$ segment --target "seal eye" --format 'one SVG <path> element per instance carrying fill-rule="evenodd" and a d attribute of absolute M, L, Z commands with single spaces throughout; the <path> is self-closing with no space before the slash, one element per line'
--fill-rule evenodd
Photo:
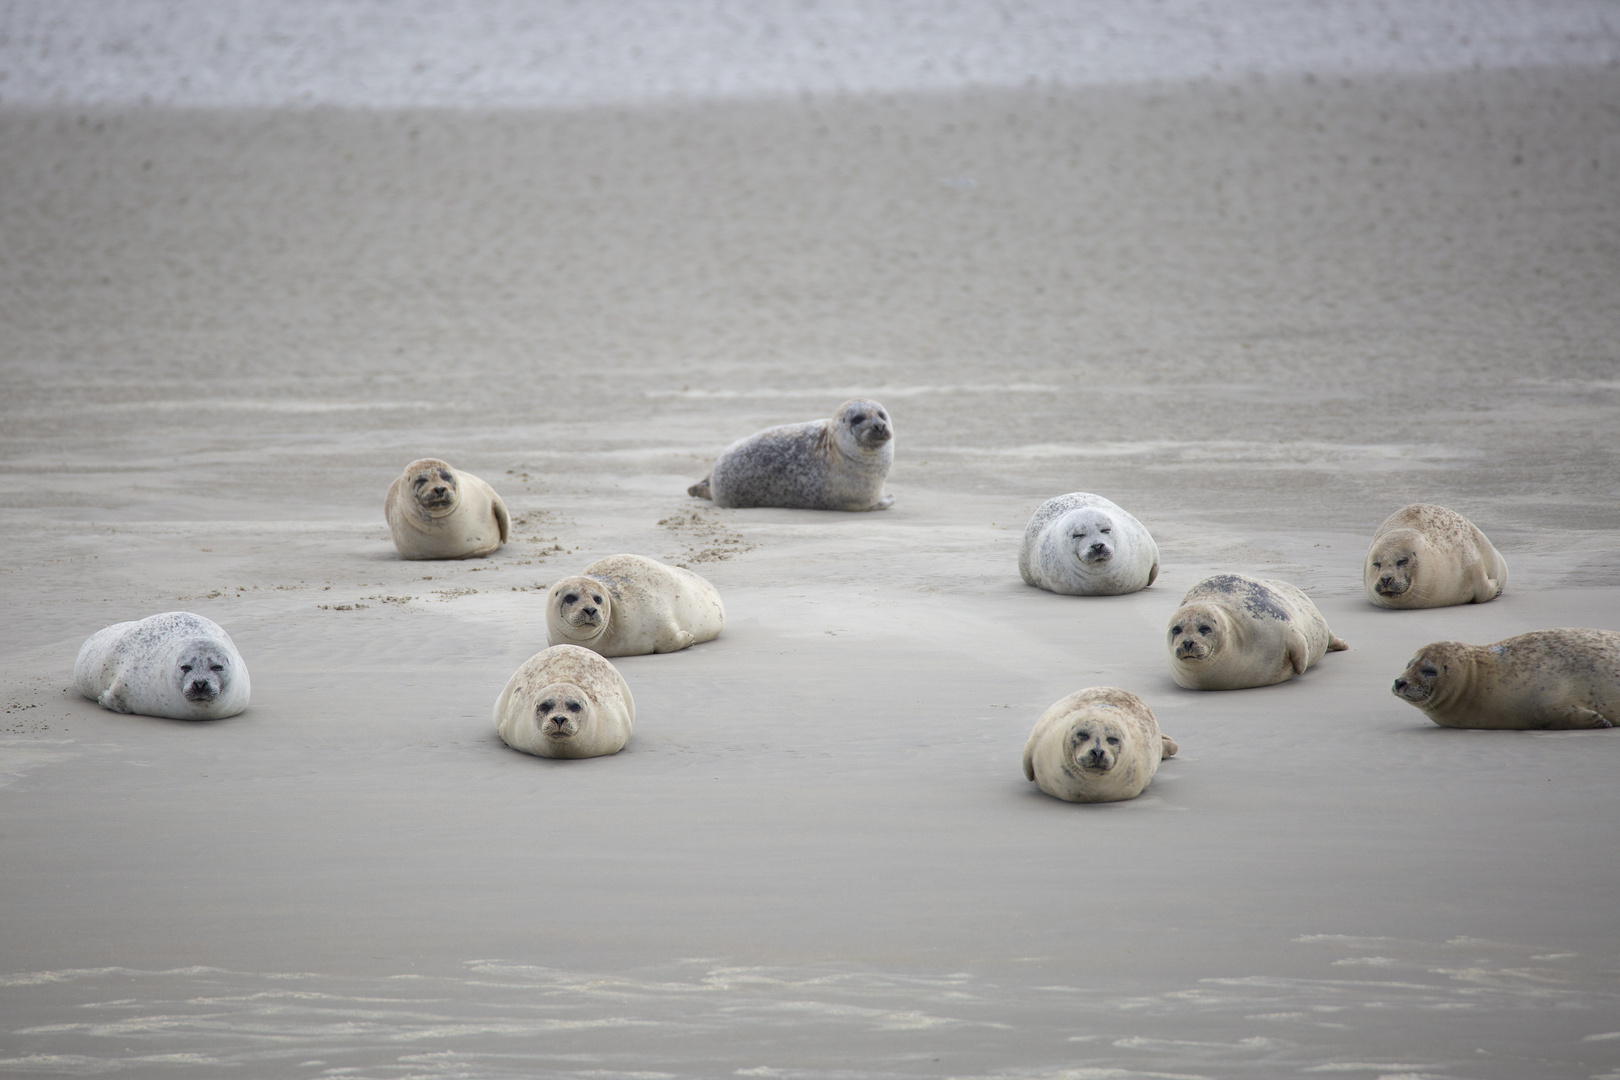
<path fill-rule="evenodd" d="M 449 472 L 445 470 L 439 470 L 439 476 L 446 482 L 453 482 L 453 478 Z"/>
<path fill-rule="evenodd" d="M 1100 529 L 1100 533 L 1107 534 L 1111 534 L 1111 527 L 1104 527 Z"/>
<path fill-rule="evenodd" d="M 224 670 L 224 666 L 220 664 L 214 664 L 210 666 L 210 670 L 216 672 L 221 672 Z"/>
<path fill-rule="evenodd" d="M 1120 744 L 1120 739 L 1116 737 L 1108 737 L 1107 742 L 1112 745 L 1116 746 Z"/>
<path fill-rule="evenodd" d="M 420 476 L 413 480 L 413 487 L 419 487 L 425 484 L 428 478 L 425 476 Z"/>
<path fill-rule="evenodd" d="M 1381 569 L 1381 562 L 1375 561 L 1371 564 L 1374 569 Z"/>
<path fill-rule="evenodd" d="M 543 713 L 550 712 L 555 704 L 553 700 L 548 699 L 539 703 L 538 710 Z"/>
<path fill-rule="evenodd" d="M 1438 676 L 1438 671 L 1432 667 L 1425 667 L 1420 670 L 1422 675 L 1431 678 Z"/>
<path fill-rule="evenodd" d="M 1171 628 L 1171 635 L 1178 635 L 1182 633 L 1184 628 L 1180 625 L 1176 625 Z"/>
<path fill-rule="evenodd" d="M 1395 566 L 1399 568 L 1406 566 L 1409 560 L 1404 558 L 1397 560 Z"/>
<path fill-rule="evenodd" d="M 193 670 L 193 666 L 189 664 L 181 665 L 181 671 L 184 673 L 188 673 Z"/>
<path fill-rule="evenodd" d="M 600 604 L 603 602 L 600 596 L 593 595 L 593 601 L 598 604 Z"/>
<path fill-rule="evenodd" d="M 572 604 L 577 602 L 579 598 L 576 593 L 567 593 L 562 599 L 563 603 L 568 604 Z"/>
<path fill-rule="evenodd" d="M 1200 635 L 1208 635 L 1211 631 L 1213 627 L 1202 625 L 1197 628 Z"/>
<path fill-rule="evenodd" d="M 577 702 L 571 701 L 567 703 L 567 710 L 574 713 L 580 713 L 582 706 Z"/>

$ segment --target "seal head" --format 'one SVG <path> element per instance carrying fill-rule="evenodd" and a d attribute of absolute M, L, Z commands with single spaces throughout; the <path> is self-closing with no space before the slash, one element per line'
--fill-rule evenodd
<path fill-rule="evenodd" d="M 215 642 L 202 638 L 187 642 L 182 645 L 172 673 L 175 691 L 189 703 L 206 708 L 227 693 L 232 676 L 230 655 Z"/>
<path fill-rule="evenodd" d="M 1184 663 L 1195 663 L 1214 659 L 1217 655 L 1229 630 L 1227 614 L 1220 608 L 1208 603 L 1192 603 L 1184 606 L 1176 612 L 1169 629 L 1169 648 L 1172 657 Z"/>
<path fill-rule="evenodd" d="M 893 426 L 884 407 L 870 399 L 852 399 L 841 406 L 836 416 L 835 438 L 843 452 L 852 456 L 861 456 L 881 449 L 893 439 Z"/>
<path fill-rule="evenodd" d="M 612 614 L 612 595 L 599 581 L 587 576 L 576 576 L 561 580 L 552 586 L 548 594 L 548 628 L 566 639 L 565 643 L 586 645 L 600 638 L 608 629 Z"/>
<path fill-rule="evenodd" d="M 1457 642 L 1436 642 L 1425 646 L 1413 657 L 1400 677 L 1393 682 L 1392 691 L 1397 697 L 1421 708 L 1438 699 L 1443 701 L 1447 696 L 1442 688 L 1452 665 L 1463 660 L 1461 650 L 1466 647 Z"/>
<path fill-rule="evenodd" d="M 423 514 L 431 518 L 444 517 L 454 512 L 460 498 L 459 486 L 453 469 L 447 463 L 437 459 L 419 459 L 406 467 L 404 474 L 410 494 Z"/>

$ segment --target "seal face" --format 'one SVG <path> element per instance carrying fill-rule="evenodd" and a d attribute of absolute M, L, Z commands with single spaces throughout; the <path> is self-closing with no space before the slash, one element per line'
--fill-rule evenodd
<path fill-rule="evenodd" d="M 83 695 L 112 711 L 179 719 L 219 719 L 240 713 L 249 705 L 250 681 L 245 664 L 227 633 L 219 625 L 203 617 L 184 611 L 165 613 L 107 627 L 85 640 L 73 668 L 76 688 Z"/>
<path fill-rule="evenodd" d="M 389 489 L 385 502 L 385 513 L 396 548 L 404 559 L 458 559 L 490 555 L 510 538 L 510 519 L 504 502 L 487 483 L 438 459 L 420 459 L 411 463 Z"/>
<path fill-rule="evenodd" d="M 1175 755 L 1178 748 L 1175 742 L 1161 732 L 1150 708 L 1136 695 L 1113 687 L 1094 687 L 1073 693 L 1051 706 L 1037 721 L 1023 752 L 1024 775 L 1046 793 L 1069 802 L 1106 802 L 1136 798 L 1151 780 L 1161 759 Z"/>
<path fill-rule="evenodd" d="M 1255 579 L 1242 574 L 1220 574 L 1204 579 L 1187 592 L 1170 621 L 1167 644 L 1171 674 L 1178 684 L 1189 689 L 1235 689 L 1271 685 L 1303 673 L 1327 652 L 1348 649 L 1347 644 L 1332 634 L 1317 608 L 1300 589 L 1283 581 Z"/>
<path fill-rule="evenodd" d="M 1050 498 L 1037 509 L 1027 525 L 1019 555 L 1019 569 L 1025 583 L 1053 592 L 1070 595 L 1116 595 L 1138 591 L 1153 583 L 1159 572 L 1159 550 L 1149 531 L 1135 517 L 1102 496 L 1080 492 Z"/>
<path fill-rule="evenodd" d="M 492 710 L 496 729 L 503 742 L 517 750 L 541 757 L 573 759 L 616 754 L 630 739 L 635 707 L 629 688 L 614 666 L 600 655 L 575 645 L 555 645 L 529 658 L 510 678 Z"/>
<path fill-rule="evenodd" d="M 894 426 L 882 405 L 869 399 L 853 399 L 844 403 L 832 419 L 770 427 L 736 442 L 721 453 L 707 477 L 687 490 L 691 496 L 711 498 L 718 506 L 733 508 L 761 506 L 846 511 L 886 509 L 894 500 L 882 491 L 893 457 Z"/>
<path fill-rule="evenodd" d="M 1382 523 L 1371 542 L 1364 565 L 1364 589 L 1370 601 L 1381 607 L 1406 609 L 1437 607 L 1486 602 L 1499 596 L 1507 584 L 1506 562 L 1482 532 L 1464 516 L 1446 508 L 1427 504 L 1411 504 L 1395 512 Z"/>
<path fill-rule="evenodd" d="M 1515 730 L 1607 728 L 1620 722 L 1620 632 L 1579 628 L 1533 631 L 1483 647 L 1448 641 L 1423 646 L 1392 685 L 1394 695 L 1422 710 L 1433 722 L 1442 727 Z"/>
<path fill-rule="evenodd" d="M 677 651 L 718 636 L 724 626 L 724 608 L 717 591 L 705 578 L 682 568 L 670 566 L 639 555 L 620 554 L 606 557 L 587 566 L 583 574 L 557 581 L 548 592 L 546 609 L 548 643 L 580 645 L 608 657 Z"/>

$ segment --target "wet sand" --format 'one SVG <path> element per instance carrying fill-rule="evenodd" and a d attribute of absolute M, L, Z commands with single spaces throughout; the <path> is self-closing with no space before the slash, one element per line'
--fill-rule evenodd
<path fill-rule="evenodd" d="M 1387 689 L 1417 645 L 1570 625 L 1620 628 L 1620 73 L 1570 69 L 1335 81 L 1284 79 L 1064 91 L 993 91 L 575 111 L 0 111 L 0 436 L 9 480 L 0 502 L 0 1071 L 40 1075 L 667 1076 L 1620 1076 L 1615 734 L 1442 732 Z M 505 750 L 488 712 L 511 670 L 544 644 L 545 585 L 618 550 L 680 561 L 721 588 L 730 621 L 714 643 L 619 663 L 639 706 L 633 743 L 614 758 L 558 765 Z M 764 425 L 824 416 L 857 391 L 883 400 L 898 427 L 893 510 L 861 515 L 717 510 L 683 493 L 727 442 Z M 1351 646 L 1289 684 L 1228 694 L 1181 691 L 1168 677 L 1161 636 L 1183 590 L 1218 569 L 1299 583 Z M 70 691 L 72 660 L 85 636 L 110 623 L 183 607 L 224 624 L 253 671 L 253 706 L 230 721 L 193 724 L 108 714 Z M 1140 693 L 1183 748 L 1135 802 L 1082 808 L 1039 796 L 1018 770 L 1024 738 L 1052 700 L 1099 683 Z M 1361 598 L 1360 559 L 1382 517 L 1413 500 L 1451 505 L 1480 525 L 1510 562 L 1509 592 L 1488 606 L 1385 612 Z M 1130 597 L 1076 600 L 1024 587 L 1015 566 L 1023 522 L 1044 498 L 1073 489 L 1103 493 L 1146 523 L 1164 552 L 1160 581 Z M 424 565 L 394 557 L 380 505 L 402 465 L 432 453 L 495 484 L 515 518 L 514 541 L 488 560 Z"/>

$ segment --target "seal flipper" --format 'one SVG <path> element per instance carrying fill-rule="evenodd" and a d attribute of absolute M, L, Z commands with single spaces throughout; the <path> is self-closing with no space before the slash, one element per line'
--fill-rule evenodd
<path fill-rule="evenodd" d="M 1155 581 L 1159 573 L 1159 562 L 1156 557 L 1153 564 L 1150 569 L 1145 587 L 1151 586 Z"/>
<path fill-rule="evenodd" d="M 1162 744 L 1161 753 L 1161 760 L 1172 757 L 1178 752 L 1179 747 L 1175 740 L 1168 735 L 1161 733 Z"/>
<path fill-rule="evenodd" d="M 688 488 L 688 495 L 707 499 L 712 498 L 710 490 L 710 477 L 706 476 L 702 481 L 692 485 Z"/>
<path fill-rule="evenodd" d="M 494 515 L 498 526 L 500 543 L 504 545 L 510 540 L 510 520 L 508 511 L 504 503 L 497 494 L 492 501 Z"/>
<path fill-rule="evenodd" d="M 1035 746 L 1035 739 L 1032 737 L 1026 744 L 1023 756 L 1023 770 L 1027 780 L 1032 782 L 1036 779 L 1033 766 L 1033 757 Z"/>
<path fill-rule="evenodd" d="M 1289 630 L 1287 646 L 1287 659 L 1296 675 L 1303 675 L 1309 665 L 1309 654 L 1308 645 L 1303 634 L 1296 627 Z"/>
<path fill-rule="evenodd" d="M 895 501 L 894 495 L 886 494 L 872 507 L 878 510 L 886 509 L 893 505 Z"/>
<path fill-rule="evenodd" d="M 1593 710 L 1575 706 L 1571 706 L 1545 724 L 1543 729 L 1562 730 L 1600 729 L 1614 727 L 1612 723 L 1601 714 Z"/>
<path fill-rule="evenodd" d="M 1329 642 L 1327 651 L 1345 651 L 1349 649 L 1348 645 L 1344 640 L 1339 638 L 1329 630 Z"/>

